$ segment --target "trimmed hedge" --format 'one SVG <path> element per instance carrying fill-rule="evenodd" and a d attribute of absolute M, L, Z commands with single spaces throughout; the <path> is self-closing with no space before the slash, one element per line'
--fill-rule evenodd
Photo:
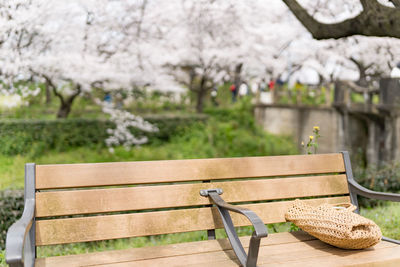
<path fill-rule="evenodd" d="M 33 155 L 37 155 L 48 149 L 53 149 L 59 151 L 64 151 L 72 147 L 87 146 L 85 147 L 105 146 L 104 140 L 108 137 L 106 130 L 115 127 L 113 123 L 107 120 L 97 119 L 60 119 L 56 120 L 10 120 L 0 121 L 0 154 L 8 155 L 25 154 L 30 153 Z M 149 138 L 149 142 L 160 142 L 168 141 L 171 135 L 177 134 L 183 126 L 188 125 L 192 123 L 206 120 L 206 116 L 157 116 L 145 117 L 145 119 L 159 128 L 158 132 L 149 134 L 145 133 Z M 145 134 L 137 129 L 132 129 L 132 133 L 138 135 Z"/>
<path fill-rule="evenodd" d="M 1 206 L 0 213 L 0 250 L 5 250 L 5 244 L 6 234 L 9 227 L 18 219 L 22 216 L 24 205 L 24 195 L 23 190 L 8 190 L 4 191 L 0 191 L 0 208 Z"/>

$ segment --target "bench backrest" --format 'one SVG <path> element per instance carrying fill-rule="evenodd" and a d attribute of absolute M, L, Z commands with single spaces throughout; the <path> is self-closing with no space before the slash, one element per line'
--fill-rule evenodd
<path fill-rule="evenodd" d="M 315 204 L 323 202 L 337 203 L 350 202 L 344 163 L 342 153 L 332 154 L 260 157 L 181 160 L 134 162 L 82 164 L 36 165 L 36 246 L 44 245 L 101 240 L 223 228 L 216 209 L 204 206 L 210 204 L 209 200 L 199 195 L 200 189 L 222 188 L 224 192 L 222 196 L 226 202 L 242 205 L 255 211 L 266 224 L 284 222 L 284 212 L 291 203 L 290 199 L 316 196 L 319 197 L 307 200 Z M 243 217 L 231 214 L 235 225 L 242 226 L 251 224 Z"/>

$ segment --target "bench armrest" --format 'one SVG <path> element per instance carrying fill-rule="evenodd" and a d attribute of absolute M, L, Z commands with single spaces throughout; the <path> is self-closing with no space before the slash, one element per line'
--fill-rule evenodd
<path fill-rule="evenodd" d="M 30 230 L 34 221 L 35 199 L 27 199 L 25 202 L 24 210 L 21 218 L 10 227 L 7 233 L 6 242 L 6 261 L 11 267 L 18 266 L 24 266 L 24 255 L 27 251 L 24 250 L 24 246 L 27 241 L 27 237 Z"/>
<path fill-rule="evenodd" d="M 212 201 L 216 206 L 221 216 L 224 226 L 226 232 L 229 240 L 234 251 L 242 266 L 251 267 L 255 267 L 257 262 L 260 242 L 260 238 L 268 236 L 267 228 L 261 219 L 252 211 L 248 209 L 226 203 L 219 195 L 222 194 L 222 189 L 211 189 L 209 190 L 201 190 L 199 195 L 206 197 L 210 197 Z M 249 250 L 247 255 L 236 233 L 232 220 L 230 216 L 229 211 L 235 212 L 243 215 L 251 222 L 254 227 L 254 231 L 251 237 L 250 241 Z"/>
<path fill-rule="evenodd" d="M 382 200 L 387 200 L 396 202 L 400 202 L 400 194 L 390 193 L 378 192 L 370 190 L 362 186 L 352 179 L 349 179 L 348 182 L 351 188 L 349 189 L 353 192 L 354 192 L 359 195 L 370 198 Z"/>

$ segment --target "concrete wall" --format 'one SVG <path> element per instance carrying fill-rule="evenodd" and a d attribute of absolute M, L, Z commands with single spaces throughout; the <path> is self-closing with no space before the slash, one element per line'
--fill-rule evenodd
<path fill-rule="evenodd" d="M 267 131 L 274 134 L 292 135 L 297 142 L 301 152 L 301 141 L 308 142 L 309 136 L 313 134 L 313 126 L 319 126 L 321 137 L 318 141 L 319 146 L 318 153 L 327 153 L 338 152 L 342 150 L 347 150 L 355 154 L 366 150 L 368 139 L 368 134 L 365 126 L 362 121 L 352 116 L 345 116 L 333 108 L 300 107 L 276 105 L 258 105 L 255 110 L 256 121 Z"/>
<path fill-rule="evenodd" d="M 318 153 L 324 153 L 337 152 L 343 150 L 349 151 L 353 159 L 369 164 L 378 164 L 389 161 L 400 161 L 400 79 L 393 79 L 389 78 L 380 80 L 379 101 L 378 105 L 366 100 L 364 104 L 352 103 L 350 97 L 351 89 L 339 82 L 335 86 L 335 98 L 332 107 L 318 108 L 319 107 L 290 106 L 271 104 L 260 104 L 256 106 L 255 112 L 256 120 L 269 132 L 276 134 L 284 134 L 293 136 L 299 145 L 301 151 L 301 141 L 307 142 L 314 126 L 319 126 L 322 137 L 318 140 L 319 148 Z M 372 99 L 372 94 L 369 99 Z"/>

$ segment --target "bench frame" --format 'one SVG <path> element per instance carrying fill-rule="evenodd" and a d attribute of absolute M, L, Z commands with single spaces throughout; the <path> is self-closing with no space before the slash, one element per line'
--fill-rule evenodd
<path fill-rule="evenodd" d="M 22 217 L 9 228 L 6 239 L 6 262 L 12 267 L 21 267 L 26 266 L 33 267 L 35 264 L 36 255 L 35 236 L 35 173 L 35 163 L 27 163 L 25 166 L 25 178 L 24 201 L 24 208 Z"/>
<path fill-rule="evenodd" d="M 227 204 L 220 196 L 223 190 L 215 189 L 210 190 L 201 190 L 200 194 L 205 197 L 209 197 L 216 206 L 222 219 L 224 226 L 226 232 L 233 249 L 240 262 L 244 266 L 256 266 L 260 239 L 268 235 L 266 227 L 259 217 L 253 212 L 236 205 Z M 34 266 L 36 257 L 35 234 L 35 163 L 27 163 L 25 166 L 25 171 L 24 210 L 21 218 L 10 227 L 7 233 L 6 244 L 6 262 L 12 267 Z M 359 213 L 359 208 L 357 198 L 358 195 L 370 198 L 389 201 L 400 202 L 400 194 L 377 192 L 367 189 L 356 182 L 353 176 L 349 155 L 347 151 L 341 152 L 343 156 L 351 203 L 357 206 L 356 212 Z M 239 213 L 247 217 L 253 225 L 255 229 L 251 237 L 249 251 L 247 256 L 236 234 L 229 211 Z M 384 237 L 382 239 L 389 242 L 400 244 L 400 241 Z"/>
<path fill-rule="evenodd" d="M 232 205 L 227 203 L 219 196 L 223 193 L 222 189 L 211 189 L 207 190 L 201 190 L 200 195 L 204 197 L 210 197 L 212 201 L 216 206 L 223 222 L 224 228 L 226 232 L 231 245 L 234 251 L 242 266 L 250 267 L 251 266 L 256 266 L 258 255 L 260 243 L 260 238 L 268 236 L 268 231 L 263 222 L 254 212 L 250 210 L 236 205 Z M 249 246 L 248 255 L 246 255 L 245 251 L 236 233 L 229 211 L 232 211 L 243 215 L 252 223 L 254 230 L 251 237 Z"/>

